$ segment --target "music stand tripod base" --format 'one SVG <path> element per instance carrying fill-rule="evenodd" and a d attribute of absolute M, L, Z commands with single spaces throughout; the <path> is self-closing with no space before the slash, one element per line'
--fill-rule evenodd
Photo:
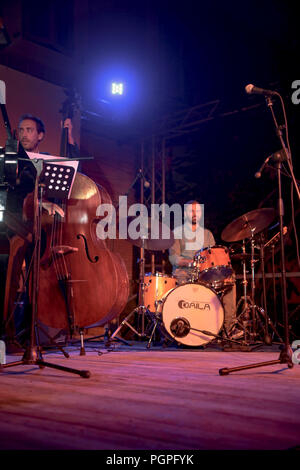
<path fill-rule="evenodd" d="M 79 370 L 54 364 L 43 361 L 45 360 L 41 360 L 29 361 L 26 360 L 22 361 L 18 361 L 2 365 L 1 363 L 0 368 L 0 372 L 4 372 L 4 369 L 10 367 L 21 365 L 35 365 L 39 366 L 40 369 L 47 367 L 52 368 L 63 371 L 68 372 L 79 375 L 84 378 L 89 378 L 91 374 L 88 370 Z"/>

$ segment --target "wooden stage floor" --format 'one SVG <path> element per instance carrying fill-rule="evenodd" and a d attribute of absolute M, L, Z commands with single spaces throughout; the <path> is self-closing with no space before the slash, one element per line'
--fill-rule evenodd
<path fill-rule="evenodd" d="M 86 356 L 79 356 L 79 346 L 73 345 L 66 348 L 70 355 L 67 360 L 59 350 L 42 352 L 45 361 L 77 369 L 90 370 L 91 378 L 83 378 L 77 375 L 50 368 L 40 369 L 36 366 L 24 365 L 5 369 L 0 376 L 0 449 L 65 450 L 181 450 L 253 450 L 278 450 L 299 448 L 300 441 L 300 365 L 296 365 L 291 369 L 282 364 L 235 372 L 227 376 L 220 376 L 218 369 L 277 359 L 279 355 L 278 346 L 265 347 L 251 352 L 224 352 L 220 348 L 192 349 L 152 347 L 146 350 L 146 342 L 135 343 L 131 346 L 116 345 L 113 351 L 106 350 L 102 343 L 86 343 Z M 7 362 L 18 360 L 23 356 L 7 356 Z"/>

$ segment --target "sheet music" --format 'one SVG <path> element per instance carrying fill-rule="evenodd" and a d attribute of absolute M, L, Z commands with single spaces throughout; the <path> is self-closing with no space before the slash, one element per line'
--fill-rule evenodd
<path fill-rule="evenodd" d="M 78 169 L 79 161 L 73 160 L 69 161 L 56 162 L 53 162 L 53 164 L 57 164 L 57 166 L 65 166 L 74 168 L 74 172 L 72 180 L 70 187 L 70 190 L 68 195 L 68 199 L 69 199 L 71 194 L 72 188 L 77 170 Z M 62 160 L 65 158 L 52 155 L 29 152 L 26 152 L 26 153 L 30 159 L 31 160 L 38 159 L 42 159 L 46 161 L 49 160 Z"/>

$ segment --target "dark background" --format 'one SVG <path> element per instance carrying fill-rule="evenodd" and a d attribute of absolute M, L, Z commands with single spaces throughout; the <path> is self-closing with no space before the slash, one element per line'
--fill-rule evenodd
<path fill-rule="evenodd" d="M 212 120 L 203 123 L 191 133 L 168 140 L 169 152 L 166 201 L 170 203 L 176 202 L 183 203 L 194 197 L 205 204 L 206 223 L 220 241 L 221 230 L 232 220 L 246 212 L 257 208 L 277 185 L 276 179 L 272 178 L 272 172 L 266 172 L 260 180 L 255 180 L 254 175 L 267 156 L 280 148 L 271 114 L 262 96 L 246 95 L 244 87 L 249 83 L 279 91 L 284 99 L 288 116 L 290 137 L 296 174 L 298 169 L 299 127 L 300 106 L 294 105 L 291 100 L 292 90 L 291 83 L 298 78 L 299 37 L 295 10 L 292 3 L 280 1 L 243 3 L 239 2 L 162 2 L 113 2 L 113 9 L 108 1 L 103 14 L 103 2 L 89 2 L 93 19 L 91 26 L 91 46 L 86 53 L 85 68 L 91 82 L 90 93 L 96 93 L 95 78 L 102 67 L 106 76 L 105 64 L 113 70 L 118 60 L 128 74 L 128 85 L 136 84 L 135 89 L 129 91 L 123 102 L 111 103 L 112 113 L 116 113 L 118 122 L 127 127 L 128 132 L 149 133 L 163 116 L 218 99 L 219 104 Z M 287 213 L 290 218 L 290 185 L 287 178 L 283 178 L 283 189 L 287 196 Z M 279 124 L 284 123 L 279 101 L 275 99 L 274 108 Z M 276 201 L 276 197 L 267 200 L 265 206 L 272 206 Z M 148 49 L 150 35 L 156 47 Z M 99 24 L 99 13 L 102 8 L 102 16 Z M 147 26 L 148 35 L 142 34 Z"/>
<path fill-rule="evenodd" d="M 13 0 L 1 2 L 0 12 L 10 37 L 10 44 L 1 47 L 0 63 L 69 89 L 75 89 L 81 98 L 81 120 L 82 136 L 86 130 L 95 134 L 104 134 L 114 141 L 138 146 L 141 141 L 159 133 L 158 140 L 167 136 L 167 171 L 166 202 L 183 204 L 192 197 L 205 204 L 205 224 L 213 231 L 218 241 L 224 227 L 235 218 L 260 206 L 276 206 L 276 193 L 269 199 L 269 194 L 277 189 L 273 171 L 266 171 L 258 181 L 253 176 L 266 157 L 280 148 L 271 114 L 262 95 L 246 95 L 245 85 L 252 83 L 260 87 L 279 91 L 285 101 L 295 174 L 299 176 L 299 134 L 300 106 L 292 103 L 292 83 L 298 78 L 299 40 L 297 16 L 294 3 L 283 1 L 253 1 L 248 4 L 236 1 L 216 1 L 208 2 L 188 0 L 184 2 L 120 0 L 88 0 L 83 3 L 76 0 L 46 0 L 39 2 L 32 0 Z M 191 131 L 171 138 L 161 126 L 162 119 L 217 100 L 216 110 L 202 115 L 202 122 Z M 109 89 L 110 80 L 125 81 L 125 93 L 123 97 L 111 95 Z M 291 217 L 290 181 L 283 176 L 287 223 Z M 275 99 L 273 107 L 280 125 L 284 123 L 280 101 Z M 138 169 L 140 162 L 133 151 L 130 163 Z M 82 138 L 82 151 L 88 147 Z"/>

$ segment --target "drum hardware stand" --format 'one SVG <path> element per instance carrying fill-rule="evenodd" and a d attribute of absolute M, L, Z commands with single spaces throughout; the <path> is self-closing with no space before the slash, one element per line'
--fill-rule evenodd
<path fill-rule="evenodd" d="M 147 308 L 144 304 L 144 300 L 145 282 L 144 284 L 145 268 L 144 247 L 145 239 L 146 238 L 142 237 L 141 256 L 139 262 L 140 273 L 139 274 L 139 305 L 135 309 L 130 312 L 111 336 L 109 339 L 109 343 L 114 340 L 116 336 L 123 326 L 123 325 L 127 325 L 133 332 L 141 338 L 148 337 L 145 333 L 145 316 L 148 312 Z M 141 316 L 142 322 L 141 332 L 134 328 L 128 321 L 136 312 Z M 118 337 L 115 339 L 120 340 Z"/>
<path fill-rule="evenodd" d="M 260 257 L 262 273 L 263 296 L 263 303 L 264 309 L 260 309 L 264 312 L 265 322 L 265 331 L 264 340 L 265 344 L 271 345 L 272 343 L 272 339 L 268 332 L 268 325 L 270 321 L 270 318 L 268 322 L 268 318 L 267 305 L 266 292 L 265 271 L 264 244 L 264 237 L 262 233 L 261 232 L 260 239 L 261 237 L 260 244 Z"/>
<path fill-rule="evenodd" d="M 262 271 L 263 297 L 264 310 L 265 318 L 265 335 L 264 340 L 266 344 L 272 344 L 272 339 L 268 332 L 268 324 L 280 340 L 281 344 L 284 342 L 277 331 L 275 326 L 277 322 L 277 313 L 276 298 L 275 273 L 274 252 L 275 244 L 278 240 L 278 236 L 280 236 L 280 232 L 275 235 L 268 242 L 264 243 L 264 238 L 261 233 L 260 248 L 260 255 Z M 275 317 L 275 321 L 273 324 L 268 316 L 267 309 L 266 284 L 265 279 L 265 265 L 264 250 L 271 244 L 272 255 L 273 291 L 273 297 L 274 301 L 273 308 L 273 312 Z M 283 235 L 287 234 L 287 227 L 283 227 Z"/>
<path fill-rule="evenodd" d="M 147 344 L 147 349 L 149 349 L 151 344 L 156 330 L 159 322 L 159 320 L 157 316 L 157 315 L 156 311 L 155 314 L 154 325 L 151 333 L 150 336 L 149 340 Z"/>
<path fill-rule="evenodd" d="M 104 334 L 95 336 L 84 340 L 84 330 L 87 328 L 81 328 L 79 332 L 80 336 L 80 355 L 86 355 L 85 347 L 84 342 L 92 342 L 96 339 L 100 339 L 103 338 L 105 348 L 109 348 L 111 345 L 111 338 L 109 324 L 110 323 L 106 323 L 104 327 Z M 116 337 L 115 340 L 128 346 L 132 345 L 122 338 Z"/>
<path fill-rule="evenodd" d="M 151 344 L 153 340 L 154 335 L 157 328 L 158 327 L 160 331 L 161 334 L 163 334 L 163 333 L 160 328 L 159 325 L 161 323 L 158 310 L 158 306 L 163 302 L 160 300 L 155 300 L 155 309 L 156 309 L 155 313 L 152 313 L 150 312 L 151 319 L 154 323 L 152 330 L 150 334 L 149 340 L 147 344 L 147 349 L 149 349 Z M 166 339 L 166 336 L 164 335 L 162 336 L 165 336 Z M 176 341 L 175 338 L 174 341 Z"/>
<path fill-rule="evenodd" d="M 258 319 L 263 319 L 264 323 L 264 337 L 263 342 L 267 345 L 272 345 L 272 339 L 268 331 L 269 326 L 277 336 L 282 344 L 283 342 L 277 330 L 268 315 L 266 309 L 266 294 L 265 283 L 264 260 L 264 245 L 260 244 L 260 256 L 262 268 L 264 308 L 260 307 L 255 304 L 255 273 L 254 269 L 255 265 L 254 254 L 254 243 L 253 230 L 251 229 L 252 234 L 251 239 L 251 296 L 247 296 L 247 287 L 248 283 L 246 273 L 246 259 L 242 260 L 243 268 L 243 282 L 242 280 L 244 294 L 240 299 L 237 305 L 237 311 L 242 301 L 244 301 L 244 308 L 234 324 L 231 328 L 231 332 L 234 327 L 238 325 L 244 330 L 245 341 L 248 345 L 258 337 L 257 326 Z M 243 240 L 243 246 L 242 250 L 244 255 L 246 253 L 245 248 L 245 240 Z M 250 311 L 252 311 L 252 319 L 250 316 Z"/>
<path fill-rule="evenodd" d="M 37 326 L 38 308 L 40 260 L 41 240 L 41 225 L 42 207 L 43 193 L 45 185 L 39 182 L 39 180 L 43 167 L 43 159 L 37 159 L 32 162 L 36 168 L 37 172 L 34 195 L 34 199 L 37 200 L 37 207 L 35 208 L 34 225 L 34 237 L 33 235 L 34 248 L 32 258 L 32 283 L 31 281 L 32 298 L 31 315 L 30 342 L 24 353 L 22 360 L 0 365 L 0 371 L 2 371 L 6 368 L 21 365 L 37 365 L 41 369 L 47 367 L 52 368 L 79 375 L 84 378 L 90 378 L 90 372 L 85 370 L 78 370 L 50 363 L 43 360 L 40 347 L 37 343 L 38 337 Z M 46 165 L 51 165 L 49 160 Z"/>
<path fill-rule="evenodd" d="M 275 246 L 273 243 L 271 247 L 272 253 L 272 278 L 273 296 L 273 307 L 274 311 L 275 323 L 277 324 L 278 315 L 277 312 L 277 297 L 276 288 L 275 269 Z"/>
<path fill-rule="evenodd" d="M 268 315 L 267 308 L 266 283 L 265 272 L 265 261 L 264 252 L 266 248 L 271 244 L 272 252 L 272 259 L 273 281 L 273 296 L 274 294 L 275 285 L 274 266 L 274 247 L 280 233 L 279 231 L 272 239 L 265 243 L 264 239 L 263 234 L 261 234 L 260 247 L 260 256 L 262 272 L 263 297 L 264 310 L 261 309 L 265 318 L 265 333 L 264 340 L 265 344 L 272 344 L 272 338 L 268 331 L 268 326 L 270 326 L 273 331 L 280 341 L 280 343 L 284 343 L 283 339 L 280 336 L 276 328 L 277 311 L 276 310 L 276 291 L 274 299 L 275 319 L 274 324 L 270 319 Z M 283 235 L 287 234 L 287 227 L 283 227 Z"/>
<path fill-rule="evenodd" d="M 254 235 L 255 228 L 252 228 L 249 223 L 246 223 L 250 226 L 251 236 L 250 241 L 251 239 L 251 297 L 252 323 L 252 335 L 253 339 L 255 339 L 257 332 L 256 315 L 255 294 L 255 269 L 254 250 L 255 246 Z M 250 335 L 251 337 L 251 332 Z"/>
<path fill-rule="evenodd" d="M 285 261 L 284 238 L 284 228 L 283 224 L 284 208 L 284 204 L 282 196 L 281 175 L 281 171 L 282 161 L 287 160 L 290 169 L 293 182 L 300 200 L 299 188 L 298 187 L 294 176 L 291 159 L 289 152 L 285 145 L 282 135 L 282 126 L 279 126 L 276 119 L 273 108 L 273 102 L 271 97 L 266 97 L 267 104 L 272 114 L 276 130 L 276 133 L 281 143 L 282 151 L 277 153 L 274 158 L 277 170 L 278 190 L 278 207 L 280 230 L 281 266 L 282 276 L 282 305 L 284 321 L 284 345 L 283 345 L 278 360 L 261 362 L 233 368 L 223 368 L 219 370 L 219 375 L 227 375 L 232 372 L 265 366 L 279 364 L 287 364 L 288 368 L 293 368 L 292 351 L 289 342 L 289 318 L 288 311 L 287 288 Z"/>
<path fill-rule="evenodd" d="M 273 300 L 273 304 L 272 306 L 273 308 L 274 324 L 283 327 L 284 326 L 279 323 L 278 324 L 277 305 L 277 299 L 276 284 L 275 271 L 276 273 L 275 266 L 275 247 L 278 241 L 278 238 L 280 238 L 280 232 L 279 232 L 273 236 L 264 246 L 264 248 L 270 246 L 271 250 L 271 254 L 272 274 L 272 284 Z M 283 234 L 285 235 L 287 232 L 287 227 L 283 227 Z"/>
<path fill-rule="evenodd" d="M 244 330 L 244 335 L 245 341 L 248 345 L 248 341 L 251 337 L 255 337 L 254 330 L 252 333 L 250 330 L 251 323 L 250 316 L 250 310 L 255 319 L 255 306 L 253 299 L 247 295 L 247 287 L 248 285 L 246 269 L 246 261 L 245 257 L 242 261 L 243 269 L 243 282 L 242 280 L 243 288 L 243 296 L 239 300 L 236 309 L 237 312 L 241 302 L 244 302 L 243 310 L 230 329 L 229 333 L 228 331 L 229 336 L 233 329 L 238 325 Z M 252 255 L 251 258 L 252 282 L 252 295 L 254 295 L 255 288 L 255 284 L 253 283 L 254 263 L 254 244 L 252 239 L 251 244 Z M 245 244 L 245 240 L 244 238 L 242 248 L 242 254 L 245 255 L 246 253 Z M 240 323 L 239 318 L 243 319 L 242 323 Z"/>
<path fill-rule="evenodd" d="M 272 274 L 272 280 L 273 300 L 273 310 L 274 320 L 275 326 L 277 323 L 277 298 L 276 289 L 275 268 L 275 246 L 277 241 L 278 235 L 277 233 L 275 236 L 264 245 L 264 249 L 265 248 L 270 245 L 271 249 L 271 254 Z M 279 234 L 280 236 L 280 231 Z"/>

